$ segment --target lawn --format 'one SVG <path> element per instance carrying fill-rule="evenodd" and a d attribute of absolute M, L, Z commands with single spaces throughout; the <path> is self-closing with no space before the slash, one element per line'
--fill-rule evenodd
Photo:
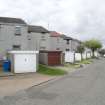
<path fill-rule="evenodd" d="M 51 68 L 47 66 L 43 65 L 40 64 L 39 67 L 38 73 L 49 75 L 54 76 L 60 75 L 64 75 L 68 73 L 67 72 L 63 70 L 54 68 Z"/>
<path fill-rule="evenodd" d="M 40 64 L 39 66 L 39 70 L 37 72 L 42 74 L 54 76 L 60 75 L 64 75 L 67 74 L 67 71 L 62 70 L 57 68 L 52 67 L 54 68 L 52 68 L 48 66 Z M 74 64 L 67 63 L 63 66 L 68 67 L 72 69 L 75 68 L 73 69 L 79 68 L 82 66 L 80 65 L 87 64 L 91 64 L 92 63 L 92 59 L 85 59 L 87 60 L 83 60 L 79 62 L 74 63 Z"/>

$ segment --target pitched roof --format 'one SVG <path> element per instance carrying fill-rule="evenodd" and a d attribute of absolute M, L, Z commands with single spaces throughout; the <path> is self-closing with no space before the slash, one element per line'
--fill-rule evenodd
<path fill-rule="evenodd" d="M 50 36 L 53 37 L 60 37 L 61 35 L 61 34 L 55 31 L 50 31 Z"/>
<path fill-rule="evenodd" d="M 23 20 L 19 18 L 15 18 L 7 17 L 0 17 L 0 23 L 14 23 L 21 24 L 25 24 L 27 23 Z"/>
<path fill-rule="evenodd" d="M 77 39 L 72 39 L 75 41 L 79 43 L 81 43 L 83 42 Z"/>
<path fill-rule="evenodd" d="M 35 26 L 29 25 L 28 28 L 28 32 L 32 32 L 41 33 L 48 33 L 49 31 L 43 27 L 41 26 Z"/>
<path fill-rule="evenodd" d="M 65 35 L 61 35 L 61 37 L 65 40 L 72 40 L 74 39 L 70 37 Z"/>
<path fill-rule="evenodd" d="M 72 37 L 67 36 L 63 34 L 63 35 L 60 36 L 65 40 L 71 40 L 75 41 L 79 43 L 82 43 L 80 40 L 72 38 Z"/>

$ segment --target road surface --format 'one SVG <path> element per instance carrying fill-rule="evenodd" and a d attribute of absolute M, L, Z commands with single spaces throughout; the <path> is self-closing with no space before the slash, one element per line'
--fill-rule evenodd
<path fill-rule="evenodd" d="M 29 88 L 30 89 L 19 91 L 21 92 L 16 93 L 11 96 L 6 96 L 0 99 L 0 105 L 105 105 L 105 59 L 101 59 L 103 60 L 98 60 L 96 61 L 92 64 L 87 67 L 84 68 L 66 76 L 61 79 L 51 82 L 42 86 Z"/>

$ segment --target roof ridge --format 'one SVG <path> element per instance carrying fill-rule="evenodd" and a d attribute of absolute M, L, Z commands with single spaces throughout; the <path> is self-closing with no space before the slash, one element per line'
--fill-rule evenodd
<path fill-rule="evenodd" d="M 28 25 L 28 31 L 31 32 L 36 32 L 40 33 L 41 32 L 48 33 L 49 31 L 45 28 L 42 26 L 32 25 Z"/>
<path fill-rule="evenodd" d="M 23 24 L 27 24 L 23 19 L 14 17 L 2 17 L 1 15 L 0 20 L 0 22 L 5 23 L 14 23 Z"/>

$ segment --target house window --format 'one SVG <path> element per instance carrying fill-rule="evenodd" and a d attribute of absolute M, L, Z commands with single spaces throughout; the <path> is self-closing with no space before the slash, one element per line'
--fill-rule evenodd
<path fill-rule="evenodd" d="M 59 43 L 59 38 L 57 38 L 57 43 Z"/>
<path fill-rule="evenodd" d="M 56 50 L 60 50 L 60 48 L 56 48 Z"/>
<path fill-rule="evenodd" d="M 30 40 L 31 40 L 31 38 L 27 39 Z"/>
<path fill-rule="evenodd" d="M 20 36 L 21 34 L 21 26 L 16 26 L 15 29 L 15 34 L 16 36 Z"/>
<path fill-rule="evenodd" d="M 70 51 L 70 49 L 66 49 L 66 51 Z"/>
<path fill-rule="evenodd" d="M 69 41 L 70 40 L 67 40 L 67 44 L 70 44 Z"/>
<path fill-rule="evenodd" d="M 45 38 L 45 35 L 40 36 L 43 38 Z"/>
<path fill-rule="evenodd" d="M 2 28 L 1 24 L 0 23 L 0 28 Z"/>
<path fill-rule="evenodd" d="M 12 48 L 14 50 L 21 50 L 21 46 L 19 45 L 13 45 Z"/>
<path fill-rule="evenodd" d="M 42 41 L 45 41 L 47 39 L 42 39 Z"/>
<path fill-rule="evenodd" d="M 46 32 L 41 32 L 42 34 L 46 34 Z"/>
<path fill-rule="evenodd" d="M 43 38 L 40 40 L 45 41 L 46 40 L 44 35 L 40 37 Z"/>

